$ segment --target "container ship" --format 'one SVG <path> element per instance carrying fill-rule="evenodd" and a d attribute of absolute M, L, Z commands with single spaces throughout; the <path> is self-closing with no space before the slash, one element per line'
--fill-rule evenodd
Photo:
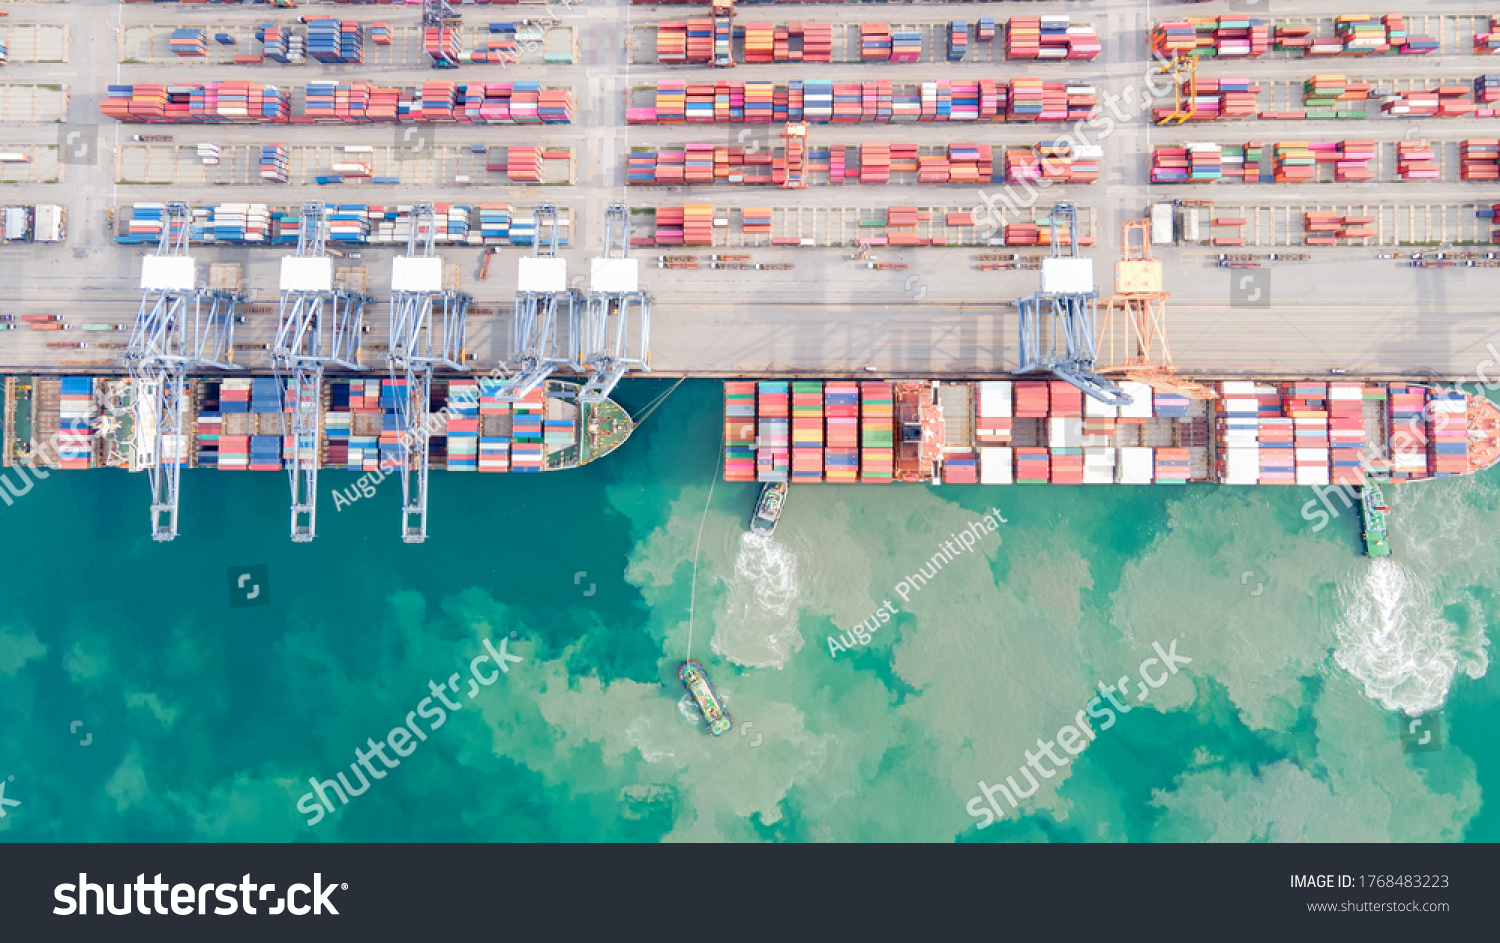
<path fill-rule="evenodd" d="M 689 660 L 680 667 L 679 676 L 694 698 L 709 729 L 716 737 L 732 729 L 732 721 L 723 706 L 700 664 Z"/>
<path fill-rule="evenodd" d="M 1108 407 L 1065 382 L 1029 379 L 965 381 L 731 381 L 726 383 L 724 479 L 728 481 L 861 483 L 897 481 L 964 484 L 1183 484 L 1190 482 L 1360 487 L 1368 481 L 1400 482 L 1469 475 L 1500 461 L 1500 408 L 1480 397 L 1423 384 L 1309 380 L 1233 380 L 1201 384 L 1218 397 L 1191 399 L 1184 392 L 1128 381 L 1121 384 L 1132 399 L 1130 406 Z"/>
<path fill-rule="evenodd" d="M 4 464 L 9 465 L 36 455 L 38 465 L 55 463 L 44 446 L 57 436 L 59 468 L 115 467 L 138 471 L 175 458 L 183 467 L 262 471 L 283 470 L 293 457 L 292 399 L 275 377 L 219 377 L 190 379 L 188 387 L 189 404 L 178 441 L 163 441 L 164 455 L 157 457 L 155 429 L 136 428 L 134 398 L 141 393 L 128 378 L 40 377 L 6 378 Z M 536 473 L 574 468 L 606 456 L 628 440 L 635 424 L 617 402 L 579 403 L 580 384 L 559 380 L 546 380 L 517 403 L 499 399 L 503 380 L 483 378 L 434 379 L 428 408 L 430 467 L 452 471 Z M 326 469 L 362 472 L 388 470 L 399 464 L 403 427 L 397 404 L 406 395 L 405 381 L 387 377 L 326 379 L 321 394 L 321 436 L 298 457 Z"/>

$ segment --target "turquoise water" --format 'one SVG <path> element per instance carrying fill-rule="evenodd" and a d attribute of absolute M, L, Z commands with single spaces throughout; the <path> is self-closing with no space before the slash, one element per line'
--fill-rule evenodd
<path fill-rule="evenodd" d="M 1485 786 L 1500 783 L 1499 683 L 1488 665 L 1500 576 L 1500 477 L 1387 488 L 1393 511 L 1393 564 L 1361 557 L 1357 515 L 1346 510 L 1320 530 L 1302 514 L 1307 488 L 795 487 L 774 539 L 745 536 L 756 486 L 718 482 L 721 386 L 697 380 L 681 387 L 619 452 L 580 471 L 537 476 L 433 474 L 428 542 L 416 547 L 399 541 L 399 483 L 335 512 L 331 493 L 358 476 L 324 472 L 317 540 L 290 544 L 284 475 L 186 472 L 179 540 L 160 546 L 148 539 L 145 478 L 112 471 L 55 474 L 0 512 L 9 551 L 0 584 L 0 763 L 10 807 L 0 831 L 9 840 L 217 841 L 853 840 L 1500 840 L 1500 815 L 1484 802 Z M 1092 718 L 1085 748 L 1012 809 L 984 829 L 966 809 L 982 782 L 1025 785 L 1025 753 L 1071 724 L 1104 684 L 1142 678 L 1141 662 L 1171 644 L 1188 662 L 1107 726 Z M 355 749 L 383 739 L 455 672 L 459 705 L 438 729 L 419 717 L 408 754 L 358 795 L 310 825 L 309 778 L 351 780 Z M 702 731 L 675 673 L 690 647 L 726 700 L 737 728 L 719 740 Z M 902 599 L 897 587 L 992 506 L 1007 519 Z M 267 565 L 269 605 L 230 608 L 229 567 Z M 525 659 L 469 698 L 470 664 L 487 641 Z M 1404 754 L 1402 709 L 1441 715 L 1440 750 Z M 896 614 L 848 651 L 828 645 L 888 602 Z M 667 386 L 638 381 L 619 395 L 634 410 Z"/>

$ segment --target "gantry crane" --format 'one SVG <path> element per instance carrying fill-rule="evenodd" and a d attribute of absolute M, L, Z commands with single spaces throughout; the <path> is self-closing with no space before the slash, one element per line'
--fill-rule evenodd
<path fill-rule="evenodd" d="M 649 373 L 650 296 L 638 289 L 638 260 L 628 258 L 629 218 L 625 204 L 616 203 L 609 206 L 606 214 L 604 258 L 591 259 L 591 282 L 582 325 L 580 356 L 573 368 L 592 374 L 578 397 L 581 403 L 603 403 L 622 377 L 632 368 Z M 632 354 L 631 341 L 632 334 L 637 342 Z"/>
<path fill-rule="evenodd" d="M 278 331 L 272 350 L 272 363 L 279 387 L 292 397 L 293 447 L 287 461 L 291 494 L 291 537 L 294 542 L 310 541 L 315 536 L 318 468 L 321 448 L 321 392 L 324 367 L 329 364 L 356 371 L 365 369 L 356 359 L 364 307 L 368 299 L 364 295 L 334 287 L 333 261 L 326 253 L 328 213 L 323 202 L 308 202 L 302 206 L 296 254 L 281 259 Z"/>
<path fill-rule="evenodd" d="M 498 396 L 503 401 L 516 403 L 560 367 L 575 365 L 580 358 L 579 347 L 582 295 L 568 286 L 566 260 L 557 256 L 559 224 L 557 206 L 542 203 L 535 210 L 536 229 L 532 257 L 519 259 L 512 355 L 516 373 L 503 381 Z"/>
<path fill-rule="evenodd" d="M 1121 230 L 1121 260 L 1116 263 L 1115 293 L 1106 302 L 1103 336 L 1107 338 L 1110 364 L 1104 371 L 1169 392 L 1174 392 L 1196 400 L 1215 399 L 1218 394 L 1201 383 L 1177 378 L 1167 338 L 1166 321 L 1166 302 L 1171 295 L 1163 290 L 1162 261 L 1151 258 L 1150 219 L 1125 220 Z M 1127 334 L 1125 357 L 1117 362 L 1115 355 L 1117 335 L 1121 329 Z M 1118 327 L 1114 321 L 1118 310 L 1124 323 Z"/>
<path fill-rule="evenodd" d="M 465 371 L 463 350 L 466 313 L 471 297 L 458 291 L 442 289 L 442 259 L 435 255 L 436 222 L 433 205 L 421 202 L 413 207 L 406 255 L 393 260 L 388 362 L 392 379 L 399 386 L 403 378 L 407 387 L 396 396 L 402 436 L 398 450 L 403 499 L 402 540 L 417 544 L 425 540 L 429 469 L 429 409 L 433 369 L 438 366 Z"/>
<path fill-rule="evenodd" d="M 1052 257 L 1043 260 L 1042 291 L 1018 300 L 1018 374 L 1049 372 L 1109 406 L 1127 405 L 1133 401 L 1119 386 L 1095 372 L 1096 348 L 1094 332 L 1098 294 L 1094 284 L 1092 260 L 1082 257 L 1079 250 L 1076 207 L 1070 203 L 1057 203 L 1050 212 Z M 1050 315 L 1050 330 L 1043 325 Z"/>
<path fill-rule="evenodd" d="M 432 60 L 432 67 L 436 69 L 453 69 L 458 67 L 458 62 L 449 55 L 448 48 L 443 42 L 443 30 L 455 29 L 460 25 L 461 17 L 446 0 L 422 0 L 422 22 L 424 30 L 434 28 L 439 30 L 437 44 L 428 44 L 428 54 Z"/>
<path fill-rule="evenodd" d="M 1197 57 L 1191 56 L 1183 57 L 1175 53 L 1170 62 L 1159 67 L 1153 74 L 1170 76 L 1173 82 L 1174 94 L 1174 111 L 1157 121 L 1158 125 L 1166 126 L 1183 124 L 1195 116 L 1197 103 L 1196 70 Z"/>
<path fill-rule="evenodd" d="M 187 408 L 186 373 L 189 368 L 242 369 L 230 361 L 235 304 L 241 297 L 232 292 L 197 288 L 194 258 L 188 255 L 191 214 L 186 202 L 167 203 L 157 251 L 143 261 L 141 304 L 125 354 L 132 390 L 134 468 L 147 467 L 152 494 L 151 511 L 152 537 L 165 542 L 177 536 L 180 472 L 189 444 L 182 431 L 183 415 Z M 146 460 L 141 459 L 146 441 L 151 442 Z"/>
<path fill-rule="evenodd" d="M 788 122 L 783 130 L 785 173 L 782 189 L 802 189 L 807 187 L 806 173 L 808 125 L 804 122 Z"/>

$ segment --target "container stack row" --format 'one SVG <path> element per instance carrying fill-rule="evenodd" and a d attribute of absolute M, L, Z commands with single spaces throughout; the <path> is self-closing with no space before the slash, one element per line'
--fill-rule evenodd
<path fill-rule="evenodd" d="M 425 82 L 415 92 L 363 82 L 315 81 L 306 85 L 303 114 L 292 115 L 290 91 L 250 82 L 227 82 L 185 85 L 111 85 L 99 109 L 103 115 L 125 121 L 204 123 L 231 122 L 272 123 L 393 123 L 570 124 L 574 105 L 571 90 L 543 88 L 539 82 L 475 83 Z"/>
<path fill-rule="evenodd" d="M 822 383 L 818 381 L 792 381 L 792 441 L 791 482 L 817 482 L 823 479 L 823 464 L 824 428 Z"/>
<path fill-rule="evenodd" d="M 482 473 L 504 473 L 510 471 L 510 453 L 514 428 L 511 404 L 500 398 L 504 381 L 495 377 L 480 377 L 477 382 L 478 393 L 477 410 L 479 423 L 478 450 L 478 471 Z"/>
<path fill-rule="evenodd" d="M 785 381 L 759 381 L 757 394 L 756 480 L 763 482 L 789 481 L 791 450 L 789 400 L 789 383 Z"/>
<path fill-rule="evenodd" d="M 302 225 L 296 209 L 275 209 L 264 203 L 236 203 L 194 207 L 189 240 L 196 243 L 295 245 Z M 441 244 L 488 245 L 531 245 L 535 238 L 535 217 L 530 211 L 518 213 L 508 204 L 457 205 L 435 203 L 436 241 Z M 344 244 L 406 244 L 411 229 L 410 205 L 329 204 L 329 240 Z M 140 203 L 131 205 L 124 232 L 116 237 L 120 244 L 152 244 L 159 239 L 163 223 L 164 203 Z M 570 220 L 565 214 L 558 220 L 560 244 L 568 245 Z"/>
<path fill-rule="evenodd" d="M 1431 144 L 1425 140 L 1396 142 L 1397 154 L 1397 177 L 1403 180 L 1435 180 L 1440 178 L 1441 173 Z"/>
<path fill-rule="evenodd" d="M 826 480 L 833 483 L 852 483 L 858 480 L 859 462 L 859 433 L 860 389 L 857 383 L 850 381 L 829 381 L 824 387 L 826 426 L 826 446 L 823 459 Z"/>
<path fill-rule="evenodd" d="M 806 121 L 816 123 L 895 123 L 937 121 L 1024 121 L 1067 122 L 1090 119 L 1097 113 L 1098 97 L 1095 87 L 1034 79 L 1014 79 L 1009 82 L 992 80 L 927 82 L 910 84 L 876 81 L 843 85 L 824 80 L 790 81 L 785 86 L 770 82 L 728 82 L 693 84 L 681 81 L 660 81 L 651 89 L 653 105 L 627 108 L 628 123 L 770 123 Z"/>
<path fill-rule="evenodd" d="M 1428 413 L 1429 471 L 1432 477 L 1450 477 L 1469 472 L 1467 402 L 1463 392 L 1451 390 L 1431 390 L 1427 409 Z"/>
<path fill-rule="evenodd" d="M 274 86 L 242 81 L 229 81 L 209 84 L 171 85 L 140 84 L 108 86 L 107 96 L 100 104 L 100 114 L 125 122 L 145 121 L 156 122 L 234 122 L 238 123 L 287 122 L 290 117 L 290 95 Z"/>
<path fill-rule="evenodd" d="M 1155 24 L 1152 34 L 1153 50 L 1165 57 L 1186 56 L 1229 58 L 1254 58 L 1265 54 L 1271 47 L 1271 25 L 1265 20 L 1229 15 L 1217 17 L 1193 17 Z"/>
<path fill-rule="evenodd" d="M 833 27 L 829 24 L 793 23 L 782 26 L 766 23 L 744 25 L 744 40 L 745 62 L 751 64 L 779 62 L 802 62 L 831 63 Z"/>
<path fill-rule="evenodd" d="M 895 422 L 893 384 L 887 381 L 865 381 L 860 384 L 860 482 L 888 482 L 894 479 L 895 454 L 894 427 Z"/>
<path fill-rule="evenodd" d="M 363 62 L 363 34 L 359 24 L 352 20 L 339 20 L 329 16 L 305 17 L 307 24 L 307 51 L 314 59 L 326 64 L 355 64 Z"/>
<path fill-rule="evenodd" d="M 208 38 L 205 30 L 197 28 L 178 28 L 171 31 L 169 38 L 169 46 L 172 53 L 180 57 L 206 57 L 208 53 Z"/>
<path fill-rule="evenodd" d="M 1375 217 L 1342 215 L 1330 212 L 1306 212 L 1304 216 L 1304 244 L 1327 246 L 1337 245 L 1339 239 L 1365 239 L 1374 237 L 1376 233 L 1373 227 Z"/>
<path fill-rule="evenodd" d="M 1460 143 L 1460 179 L 1465 180 L 1490 181 L 1500 180 L 1500 139 L 1466 139 Z"/>
<path fill-rule="evenodd" d="M 725 456 L 724 475 L 726 481 L 754 481 L 756 476 L 756 383 L 752 381 L 728 381 L 725 385 L 726 397 L 724 423 Z"/>
<path fill-rule="evenodd" d="M 1011 16 L 1006 26 L 1005 54 L 1007 59 L 1074 60 L 1093 60 L 1100 54 L 1102 47 L 1097 33 L 1091 25 L 1073 23 L 1070 15 L 1048 15 L 1044 16 Z"/>
<path fill-rule="evenodd" d="M 58 460 L 59 467 L 66 470 L 88 469 L 93 466 L 94 440 L 97 406 L 94 394 L 94 379 L 85 377 L 63 377 L 60 381 L 59 395 Z"/>

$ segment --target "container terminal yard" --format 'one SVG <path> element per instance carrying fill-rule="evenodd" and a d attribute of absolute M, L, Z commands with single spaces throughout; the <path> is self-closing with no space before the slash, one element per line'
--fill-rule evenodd
<path fill-rule="evenodd" d="M 623 376 L 724 377 L 726 480 L 1342 484 L 1469 474 L 1497 459 L 1494 410 L 1442 385 L 1478 377 L 1492 345 L 1500 231 L 1500 22 L 1457 4 L 1421 10 L 1304 0 L 1254 16 L 1211 2 L 551 4 L 109 3 L 12 3 L 0 29 L 0 200 L 5 207 L 5 462 L 146 470 L 151 481 L 153 534 L 174 537 L 181 466 L 288 472 L 294 540 L 314 536 L 318 467 L 402 472 L 404 539 L 425 537 L 427 470 L 525 471 L 570 468 L 617 448 L 632 424 L 609 395 Z"/>

